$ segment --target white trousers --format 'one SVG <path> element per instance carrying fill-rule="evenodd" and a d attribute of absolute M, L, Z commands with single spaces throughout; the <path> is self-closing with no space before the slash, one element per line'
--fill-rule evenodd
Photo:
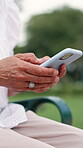
<path fill-rule="evenodd" d="M 83 130 L 70 126 L 51 120 L 41 117 L 30 111 L 29 111 L 26 113 L 28 118 L 28 122 L 23 123 L 16 127 L 12 129 L 4 129 L 0 128 L 0 148 L 83 148 Z"/>

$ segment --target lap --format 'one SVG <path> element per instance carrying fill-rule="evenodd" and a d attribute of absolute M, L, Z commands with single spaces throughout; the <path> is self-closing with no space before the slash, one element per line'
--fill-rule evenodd
<path fill-rule="evenodd" d="M 79 148 L 83 148 L 83 131 L 77 128 L 63 124 L 41 117 L 30 111 L 29 111 L 25 114 L 27 114 L 28 120 L 27 122 L 23 123 L 16 127 L 12 129 L 4 129 L 0 128 L 0 148 L 20 148 L 28 148 L 26 147 L 32 148 L 36 148 L 38 147 L 43 148 L 41 147 L 48 148 L 74 148 L 72 147 Z"/>
<path fill-rule="evenodd" d="M 69 147 L 73 148 L 75 145 L 75 148 L 82 148 L 83 146 L 83 131 L 80 129 L 70 126 L 51 120 L 41 117 L 30 111 L 27 112 L 28 121 L 22 124 L 21 124 L 15 128 L 13 130 L 27 137 L 33 138 L 46 143 L 51 145 L 57 148 L 71 148 Z"/>
<path fill-rule="evenodd" d="M 39 148 L 37 147 L 43 148 L 41 147 L 48 148 L 55 148 L 51 146 L 40 141 L 36 140 L 35 139 L 24 136 L 18 133 L 13 131 L 13 130 L 8 129 L 4 129 L 0 128 L 0 148 Z"/>

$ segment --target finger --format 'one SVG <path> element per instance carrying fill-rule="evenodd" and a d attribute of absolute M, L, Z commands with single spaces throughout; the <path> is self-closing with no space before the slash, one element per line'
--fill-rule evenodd
<path fill-rule="evenodd" d="M 58 70 L 52 68 L 48 68 L 42 67 L 29 63 L 27 63 L 24 68 L 27 73 L 38 76 L 57 76 L 59 72 L 58 71 Z"/>
<path fill-rule="evenodd" d="M 61 78 L 66 75 L 66 65 L 64 63 L 62 66 L 61 64 L 59 71 L 60 71 L 58 76 L 60 77 L 58 78 Z"/>
<path fill-rule="evenodd" d="M 28 73 L 28 78 L 27 76 L 26 81 L 28 81 L 38 83 L 52 83 L 56 81 L 57 80 L 58 82 L 57 78 L 58 79 L 60 78 L 56 76 L 57 77 L 41 77 L 30 75 Z"/>
<path fill-rule="evenodd" d="M 28 88 L 23 88 L 25 89 L 12 89 L 15 91 L 20 92 L 33 91 L 33 92 L 40 93 L 48 90 L 50 88 L 41 88 L 32 90 Z"/>
<path fill-rule="evenodd" d="M 17 75 L 19 74 L 11 76 L 10 78 L 10 86 L 14 85 L 15 84 L 11 84 L 12 82 L 12 80 L 16 82 L 20 81 L 18 82 L 22 81 L 26 81 L 38 83 L 50 83 L 54 82 L 57 76 L 37 76 L 29 74 L 25 72 L 21 72 L 21 74 Z"/>
<path fill-rule="evenodd" d="M 16 54 L 15 56 L 20 59 L 24 61 L 29 62 L 35 64 L 39 63 L 39 61 L 37 57 L 36 57 L 34 53 L 26 53 L 22 54 Z"/>
<path fill-rule="evenodd" d="M 21 60 L 35 64 L 38 64 L 39 65 L 48 60 L 50 57 L 46 56 L 42 58 L 40 58 L 40 59 L 36 57 L 34 53 L 25 53 L 23 54 L 17 54 L 15 55 L 16 57 L 21 59 Z"/>
<path fill-rule="evenodd" d="M 40 89 L 48 89 L 54 86 L 59 80 L 59 77 L 57 80 L 57 77 L 53 83 L 49 83 L 45 84 L 46 83 L 42 84 L 43 83 L 39 84 L 41 83 L 35 83 L 35 88 L 29 88 L 29 83 L 31 82 L 17 82 L 17 83 L 13 81 L 14 82 L 12 82 L 14 86 L 12 86 L 15 91 L 32 91 Z"/>
<path fill-rule="evenodd" d="M 58 79 L 57 77 L 53 83 L 35 83 L 35 88 L 31 89 L 30 90 L 42 88 L 49 88 L 53 86 L 59 81 L 59 76 Z M 29 87 L 29 82 L 26 82 L 28 85 Z M 27 85 L 26 84 L 26 86 L 27 86 Z"/>
<path fill-rule="evenodd" d="M 51 58 L 49 56 L 45 56 L 45 57 L 38 59 L 38 63 L 39 65 L 45 62 L 49 59 Z"/>
<path fill-rule="evenodd" d="M 47 87 L 42 88 L 38 88 L 33 90 L 32 88 L 31 91 L 33 91 L 37 93 L 45 92 L 46 91 L 50 88 L 54 86 L 59 80 L 58 78 L 58 81 L 53 83 L 47 86 L 49 87 L 45 88 Z"/>
<path fill-rule="evenodd" d="M 50 88 L 47 89 L 43 88 L 45 89 L 41 89 L 33 90 L 33 92 L 37 93 L 41 93 L 46 91 Z"/>

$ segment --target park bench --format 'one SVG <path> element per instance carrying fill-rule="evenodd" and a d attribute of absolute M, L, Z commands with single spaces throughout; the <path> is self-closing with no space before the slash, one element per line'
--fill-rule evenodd
<path fill-rule="evenodd" d="M 58 97 L 54 96 L 47 96 L 43 97 L 39 97 L 30 99 L 28 99 L 21 101 L 17 101 L 13 103 L 17 103 L 23 105 L 26 111 L 29 110 L 31 110 L 37 113 L 37 109 L 39 108 L 41 104 L 46 103 L 50 103 L 54 105 L 56 107 L 57 107 L 60 113 L 61 121 L 63 123 L 71 125 L 72 123 L 72 115 L 70 109 L 66 103 L 65 101 Z"/>

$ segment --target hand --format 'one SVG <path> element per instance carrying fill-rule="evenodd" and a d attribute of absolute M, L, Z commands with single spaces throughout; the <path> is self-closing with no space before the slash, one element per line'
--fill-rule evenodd
<path fill-rule="evenodd" d="M 28 52 L 27 54 L 17 54 L 16 56 L 22 60 L 27 61 L 31 63 L 40 65 L 41 64 L 49 59 L 51 57 L 46 56 L 40 59 L 36 58 L 34 54 L 32 52 L 31 55 L 28 56 Z M 57 82 L 61 79 L 60 78 L 64 77 L 66 74 L 66 69 L 67 71 L 66 66 L 65 64 L 64 64 L 60 66 L 59 71 L 58 78 Z M 51 84 L 49 88 L 48 84 L 47 83 L 47 87 L 46 89 L 44 84 L 44 91 L 48 90 L 50 87 L 53 87 L 56 83 L 55 81 L 52 85 Z M 33 89 L 33 91 L 38 93 L 39 91 L 39 93 L 43 91 L 42 90 L 41 87 L 39 90 L 35 91 Z M 33 55 L 35 59 L 35 60 L 31 58 L 32 54 L 33 54 Z"/>
<path fill-rule="evenodd" d="M 42 58 L 38 59 L 33 53 L 28 54 L 30 53 L 26 53 L 24 54 L 16 54 L 15 56 L 19 58 L 24 61 L 29 62 L 33 64 L 38 64 L 39 65 L 48 60 L 49 59 L 51 58 L 47 56 L 46 56 Z M 58 77 L 61 78 L 65 76 L 66 74 L 66 65 L 64 64 L 60 66 L 59 71 Z M 32 57 L 33 55 L 33 59 Z"/>
<path fill-rule="evenodd" d="M 58 72 L 57 70 L 51 68 L 47 68 L 39 67 L 38 63 L 39 64 L 40 64 L 44 62 L 49 58 L 47 57 L 45 57 L 41 59 L 36 58 L 36 56 L 34 54 L 30 53 L 26 54 L 20 54 L 7 58 L 0 60 L 0 86 L 4 86 L 15 90 L 16 91 L 27 91 L 31 90 L 38 93 L 45 91 L 51 87 L 59 81 Z M 34 82 L 36 84 L 34 89 L 27 88 L 30 81 Z"/>
<path fill-rule="evenodd" d="M 61 78 L 65 76 L 66 74 L 66 69 L 67 71 L 66 66 L 65 64 L 64 64 L 60 66 L 59 71 L 58 77 Z"/>

